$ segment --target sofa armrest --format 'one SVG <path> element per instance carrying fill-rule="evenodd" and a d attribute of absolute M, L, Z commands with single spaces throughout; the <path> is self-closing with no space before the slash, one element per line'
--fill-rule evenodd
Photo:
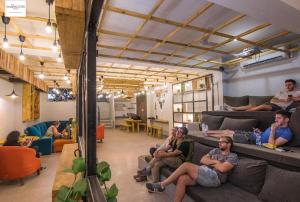
<path fill-rule="evenodd" d="M 32 146 L 34 147 L 35 146 L 37 147 L 39 152 L 43 155 L 48 155 L 52 153 L 52 147 L 53 139 L 50 137 L 44 137 L 32 142 Z"/>

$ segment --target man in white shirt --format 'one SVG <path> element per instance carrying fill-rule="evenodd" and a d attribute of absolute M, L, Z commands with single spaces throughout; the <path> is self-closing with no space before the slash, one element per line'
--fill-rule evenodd
<path fill-rule="evenodd" d="M 285 81 L 285 91 L 281 91 L 275 94 L 275 96 L 268 102 L 258 106 L 246 105 L 248 106 L 233 107 L 227 106 L 228 110 L 233 111 L 271 111 L 286 110 L 293 102 L 300 101 L 300 91 L 295 91 L 296 81 L 292 79 L 289 79 Z"/>

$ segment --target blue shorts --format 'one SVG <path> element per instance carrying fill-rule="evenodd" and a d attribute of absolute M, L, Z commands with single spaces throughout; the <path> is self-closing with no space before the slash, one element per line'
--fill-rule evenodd
<path fill-rule="evenodd" d="M 196 182 L 202 186 L 207 187 L 217 187 L 221 185 L 221 183 L 216 172 L 212 169 L 205 165 L 203 165 L 198 167 L 198 175 L 196 181 Z"/>

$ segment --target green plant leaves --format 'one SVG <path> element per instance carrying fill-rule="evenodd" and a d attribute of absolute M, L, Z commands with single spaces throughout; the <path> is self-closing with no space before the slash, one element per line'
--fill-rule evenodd
<path fill-rule="evenodd" d="M 82 178 L 78 180 L 78 182 L 77 180 L 73 186 L 73 192 L 78 193 L 82 196 L 85 196 L 87 188 L 87 182 L 85 178 Z"/>
<path fill-rule="evenodd" d="M 104 161 L 103 161 L 97 164 L 97 170 L 96 172 L 98 177 L 101 182 L 109 181 L 111 178 L 111 172 L 110 167 L 108 163 Z"/>
<path fill-rule="evenodd" d="M 74 174 L 73 170 L 70 168 L 66 168 L 68 169 L 64 169 L 63 172 L 69 173 L 73 173 Z"/>
<path fill-rule="evenodd" d="M 55 199 L 55 202 L 65 202 L 67 197 L 70 193 L 68 193 L 72 191 L 71 190 L 69 187 L 65 186 L 61 186 L 59 190 L 58 191 L 57 195 Z"/>
<path fill-rule="evenodd" d="M 116 185 L 117 184 L 113 184 L 107 191 L 106 195 L 108 202 L 116 202 L 117 200 L 117 198 L 116 198 L 118 194 L 118 189 Z"/>
<path fill-rule="evenodd" d="M 85 162 L 84 158 L 79 157 L 75 159 L 74 158 L 72 168 L 73 172 L 75 175 L 79 173 L 80 172 L 84 172 L 85 170 Z"/>

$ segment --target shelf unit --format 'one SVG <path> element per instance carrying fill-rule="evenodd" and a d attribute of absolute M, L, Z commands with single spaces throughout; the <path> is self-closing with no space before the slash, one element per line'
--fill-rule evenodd
<path fill-rule="evenodd" d="M 204 76 L 178 83 L 174 84 L 172 88 L 173 92 L 173 126 L 185 126 L 189 123 L 194 122 L 200 122 L 201 118 L 202 111 L 214 111 L 214 97 L 213 78 L 213 74 L 208 75 Z"/>

